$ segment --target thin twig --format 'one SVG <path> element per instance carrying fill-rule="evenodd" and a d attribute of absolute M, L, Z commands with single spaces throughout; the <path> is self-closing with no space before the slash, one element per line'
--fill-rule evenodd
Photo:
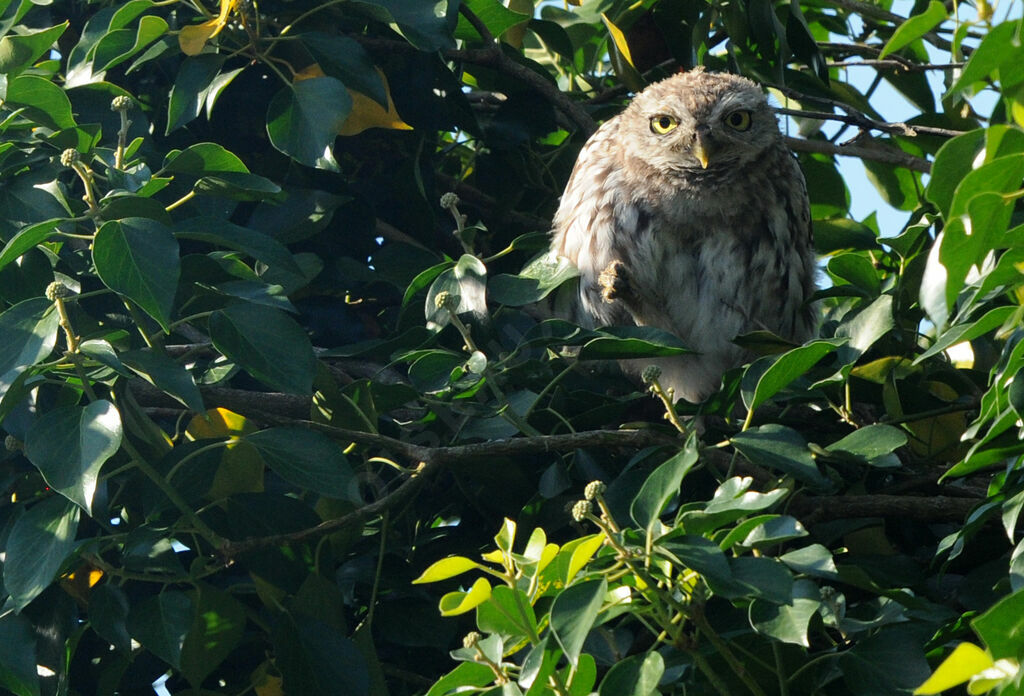
<path fill-rule="evenodd" d="M 906 72 L 921 72 L 934 70 L 941 71 L 949 71 L 963 68 L 967 64 L 963 62 L 943 63 L 915 63 L 901 59 L 861 59 L 856 61 L 826 62 L 827 67 L 832 68 L 870 67 L 875 68 L 892 68 Z"/>
<path fill-rule="evenodd" d="M 846 114 L 785 108 L 775 108 L 774 111 L 779 114 L 808 119 L 837 121 L 859 127 L 864 130 L 876 130 L 887 133 L 912 137 L 919 135 L 931 135 L 943 137 L 955 137 L 964 133 L 964 131 L 926 126 L 910 125 L 904 122 L 885 122 L 872 119 L 859 112 Z"/>

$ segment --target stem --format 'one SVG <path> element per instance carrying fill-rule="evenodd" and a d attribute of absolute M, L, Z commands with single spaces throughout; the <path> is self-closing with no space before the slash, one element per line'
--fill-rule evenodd
<path fill-rule="evenodd" d="M 120 117 L 121 124 L 118 133 L 118 141 L 115 152 L 115 168 L 119 170 L 123 169 L 125 148 L 126 149 L 128 132 L 131 122 L 128 118 L 127 111 L 121 110 Z"/>
<path fill-rule="evenodd" d="M 172 203 L 165 207 L 165 210 L 169 212 L 183 205 L 189 201 L 196 196 L 195 190 L 193 190 L 183 196 L 176 201 Z"/>

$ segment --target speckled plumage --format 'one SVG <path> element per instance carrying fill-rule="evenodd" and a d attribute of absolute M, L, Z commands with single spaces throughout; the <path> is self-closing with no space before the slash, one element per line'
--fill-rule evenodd
<path fill-rule="evenodd" d="M 571 315 L 581 326 L 648 325 L 671 331 L 700 354 L 640 361 L 626 367 L 637 372 L 649 363 L 662 369 L 661 383 L 689 401 L 698 402 L 718 389 L 722 373 L 748 357 L 731 339 L 750 330 L 766 329 L 798 342 L 810 337 L 815 319 L 807 301 L 813 291 L 815 267 L 806 185 L 798 164 L 785 145 L 774 116 L 758 86 L 743 77 L 696 71 L 676 75 L 650 86 L 636 96 L 622 114 L 605 122 L 582 148 L 555 217 L 552 249 L 574 263 L 581 271 L 580 284 Z"/>

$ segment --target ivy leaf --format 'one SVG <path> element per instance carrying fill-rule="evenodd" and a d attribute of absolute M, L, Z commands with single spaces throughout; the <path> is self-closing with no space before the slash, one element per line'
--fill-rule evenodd
<path fill-rule="evenodd" d="M 587 580 L 569 586 L 556 596 L 551 606 L 550 617 L 551 629 L 570 663 L 575 666 L 579 660 L 583 644 L 599 613 L 607 587 L 607 582 L 603 577 L 596 580 Z"/>
<path fill-rule="evenodd" d="M 274 147 L 305 165 L 334 171 L 338 169 L 332 151 L 333 144 L 352 108 L 352 100 L 344 84 L 335 78 L 326 76 L 300 80 L 280 90 L 270 102 L 267 115 L 267 131 Z"/>
<path fill-rule="evenodd" d="M 945 6 L 937 0 L 931 0 L 927 8 L 922 12 L 909 18 L 898 27 L 884 47 L 879 55 L 880 59 L 899 50 L 920 38 L 937 26 L 948 17 L 948 12 Z"/>
<path fill-rule="evenodd" d="M 74 549 L 79 517 L 79 508 L 63 497 L 53 496 L 34 505 L 18 518 L 11 529 L 6 545 L 6 554 L 3 566 L 3 584 L 11 602 L 19 612 L 51 584 L 66 559 Z"/>

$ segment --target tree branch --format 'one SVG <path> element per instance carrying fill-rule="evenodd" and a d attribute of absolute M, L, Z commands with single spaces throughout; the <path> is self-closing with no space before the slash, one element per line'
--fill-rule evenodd
<path fill-rule="evenodd" d="M 871 147 L 853 144 L 845 144 L 839 145 L 826 141 L 797 138 L 786 136 L 784 141 L 792 151 L 855 157 L 865 160 L 875 161 L 893 165 L 924 173 L 931 173 L 931 164 L 928 160 L 914 156 L 900 150 L 877 145 Z"/>
<path fill-rule="evenodd" d="M 836 121 L 859 127 L 864 130 L 877 130 L 883 132 L 911 137 L 919 135 L 931 135 L 943 137 L 955 137 L 964 133 L 964 131 L 925 126 L 912 126 L 903 122 L 885 122 L 872 119 L 862 113 L 855 111 L 846 114 L 777 107 L 773 111 L 779 114 L 802 118 Z"/>
<path fill-rule="evenodd" d="M 441 447 L 427 447 L 413 444 L 378 434 L 348 430 L 311 422 L 300 424 L 340 439 L 381 448 L 418 463 L 410 477 L 389 494 L 344 516 L 324 521 L 316 526 L 290 533 L 227 542 L 220 547 L 220 554 L 229 561 L 246 552 L 261 548 L 291 544 L 354 526 L 358 526 L 384 512 L 405 503 L 425 482 L 427 477 L 449 465 L 486 460 L 498 457 L 519 456 L 530 454 L 565 452 L 584 447 L 620 447 L 635 449 L 661 445 L 680 445 L 679 441 L 673 437 L 654 430 L 611 431 L 603 430 L 522 438 L 509 438 L 465 445 Z"/>
<path fill-rule="evenodd" d="M 970 512 L 982 501 L 959 497 L 937 496 L 918 497 L 876 494 L 872 495 L 804 497 L 794 500 L 791 511 L 803 521 L 809 524 L 819 521 L 849 518 L 892 517 L 930 522 L 939 521 L 953 521 L 962 522 Z"/>

